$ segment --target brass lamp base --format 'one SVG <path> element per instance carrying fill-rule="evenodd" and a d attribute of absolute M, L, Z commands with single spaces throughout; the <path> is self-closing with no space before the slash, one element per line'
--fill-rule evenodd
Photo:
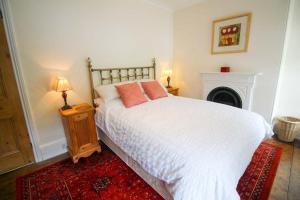
<path fill-rule="evenodd" d="M 67 104 L 67 95 L 66 91 L 62 91 L 62 96 L 64 100 L 65 105 L 62 107 L 60 108 L 63 110 L 71 109 L 72 107 L 71 106 Z"/>
<path fill-rule="evenodd" d="M 64 105 L 64 106 L 60 108 L 63 110 L 73 109 L 72 108 L 72 106 L 68 105 Z"/>
<path fill-rule="evenodd" d="M 170 83 L 170 81 L 171 79 L 169 75 L 167 78 L 167 83 L 169 84 L 165 87 L 167 88 L 171 88 Z"/>

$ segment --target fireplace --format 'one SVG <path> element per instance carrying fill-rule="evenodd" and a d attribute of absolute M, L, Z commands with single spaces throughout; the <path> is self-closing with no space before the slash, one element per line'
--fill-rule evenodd
<path fill-rule="evenodd" d="M 207 97 L 207 100 L 232 106 L 239 108 L 242 108 L 242 100 L 239 94 L 234 90 L 228 87 L 217 87 L 210 92 Z"/>
<path fill-rule="evenodd" d="M 256 77 L 261 74 L 257 73 L 247 73 L 231 72 L 227 73 L 213 72 L 206 73 L 202 73 L 202 99 L 212 101 L 229 105 L 248 110 L 252 109 L 253 94 L 255 87 Z"/>

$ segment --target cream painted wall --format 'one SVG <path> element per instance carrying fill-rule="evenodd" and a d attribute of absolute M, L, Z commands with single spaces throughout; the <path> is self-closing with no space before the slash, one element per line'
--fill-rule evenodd
<path fill-rule="evenodd" d="M 300 87 L 300 59 L 299 55 L 300 49 L 300 0 L 291 0 L 290 12 L 289 21 L 286 39 L 286 44 L 282 67 L 281 70 L 279 79 L 278 88 L 275 107 L 274 108 L 274 116 L 292 116 L 300 118 Z M 300 139 L 300 135 L 298 135 L 297 139 Z"/>
<path fill-rule="evenodd" d="M 68 92 L 68 99 L 70 104 L 75 104 L 83 102 L 90 102 L 90 98 L 86 60 L 89 55 L 95 64 L 103 66 L 124 66 L 149 65 L 153 56 L 158 59 L 158 68 L 170 65 L 172 58 L 172 38 L 173 22 L 172 13 L 141 0 L 53 0 L 49 1 L 29 0 L 25 1 L 13 0 L 9 1 L 19 58 L 32 113 L 44 159 L 59 153 L 65 148 L 65 138 L 61 120 L 58 113 L 58 108 L 63 105 L 62 94 L 51 91 L 51 83 L 56 76 L 63 76 L 68 78 L 73 87 L 73 91 Z"/>
<path fill-rule="evenodd" d="M 300 83 L 300 59 L 299 55 L 300 49 L 300 0 L 295 0 L 293 5 L 291 9 L 291 19 L 288 29 L 286 44 L 287 46 L 282 68 L 281 70 L 279 82 L 278 93 L 275 107 L 274 112 L 275 115 L 287 115 L 294 116 L 300 118 L 300 87 L 299 89 Z"/>
<path fill-rule="evenodd" d="M 200 72 L 205 72 L 218 71 L 220 66 L 224 65 L 228 65 L 232 67 L 232 71 L 249 72 L 263 72 L 262 76 L 258 77 L 257 83 L 257 87 L 254 94 L 253 110 L 263 115 L 269 121 L 271 120 L 272 112 L 280 66 L 288 12 L 289 1 L 285 0 L 225 0 L 210 0 L 198 5 L 175 12 L 174 17 L 174 59 L 175 83 L 180 89 L 182 95 L 195 98 L 201 98 L 201 89 L 202 91 Z M 247 53 L 215 55 L 210 55 L 212 21 L 221 18 L 241 14 L 246 12 L 252 12 L 252 17 L 249 46 Z"/>

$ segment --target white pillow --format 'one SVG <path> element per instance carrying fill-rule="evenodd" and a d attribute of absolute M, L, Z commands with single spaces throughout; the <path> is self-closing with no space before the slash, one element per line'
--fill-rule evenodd
<path fill-rule="evenodd" d="M 115 89 L 115 84 L 111 84 L 107 85 L 100 85 L 95 88 L 95 90 L 97 93 L 101 98 L 104 102 L 108 102 L 109 101 L 120 97 L 120 96 L 116 88 Z"/>

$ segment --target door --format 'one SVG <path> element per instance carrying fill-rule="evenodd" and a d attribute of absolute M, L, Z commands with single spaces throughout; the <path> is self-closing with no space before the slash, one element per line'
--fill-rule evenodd
<path fill-rule="evenodd" d="M 31 145 L 27 129 L 19 95 L 16 81 L 13 70 L 6 37 L 5 32 L 3 18 L 1 14 L 0 33 L 0 101 L 0 174 L 2 174 L 13 169 L 23 166 L 34 161 Z"/>

